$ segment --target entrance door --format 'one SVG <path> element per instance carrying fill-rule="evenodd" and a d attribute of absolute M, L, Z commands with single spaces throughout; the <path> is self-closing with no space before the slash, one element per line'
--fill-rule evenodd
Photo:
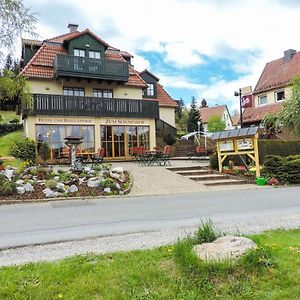
<path fill-rule="evenodd" d="M 101 126 L 101 140 L 102 146 L 105 150 L 105 157 L 114 158 L 124 158 L 125 156 L 125 127 L 123 126 Z"/>

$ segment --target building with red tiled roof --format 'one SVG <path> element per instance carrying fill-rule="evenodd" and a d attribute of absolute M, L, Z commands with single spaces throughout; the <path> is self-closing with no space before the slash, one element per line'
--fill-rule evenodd
<path fill-rule="evenodd" d="M 225 122 L 226 126 L 225 130 L 230 129 L 234 128 L 233 127 L 232 121 L 231 118 L 227 105 L 214 105 L 216 106 L 208 107 L 201 107 L 200 109 L 200 113 L 201 119 L 204 129 L 208 130 L 207 129 L 208 123 L 210 119 L 214 116 L 218 116 L 219 117 Z"/>
<path fill-rule="evenodd" d="M 43 41 L 22 40 L 22 59 L 23 67 L 21 73 L 27 77 L 30 88 L 33 94 L 33 103 L 32 107 L 24 109 L 25 129 L 27 136 L 37 141 L 43 139 L 49 144 L 51 151 L 51 159 L 59 159 L 65 149 L 65 136 L 83 136 L 83 143 L 79 146 L 81 152 L 97 152 L 100 147 L 104 148 L 106 157 L 110 159 L 126 159 L 131 156 L 129 149 L 142 145 L 150 150 L 156 146 L 156 127 L 159 122 L 165 123 L 165 127 L 173 128 L 175 124 L 175 111 L 176 103 L 158 82 L 155 86 L 156 92 L 155 97 L 145 97 L 150 85 L 140 73 L 136 71 L 131 63 L 133 56 L 129 53 L 113 47 L 88 29 L 79 32 L 77 24 L 68 24 L 69 32 Z"/>
<path fill-rule="evenodd" d="M 294 77 L 300 75 L 300 52 L 296 52 L 296 50 L 290 49 L 285 51 L 284 52 L 284 56 L 281 58 L 267 63 L 257 83 L 253 92 L 254 100 L 253 107 L 246 108 L 243 114 L 243 124 L 248 125 L 258 125 L 262 120 L 266 114 L 273 114 L 278 112 L 281 108 L 282 103 L 291 93 L 291 85 Z"/>

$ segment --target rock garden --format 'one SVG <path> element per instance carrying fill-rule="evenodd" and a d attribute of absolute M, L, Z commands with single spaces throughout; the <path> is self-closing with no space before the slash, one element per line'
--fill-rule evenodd
<path fill-rule="evenodd" d="M 107 163 L 102 163 L 92 168 L 87 166 L 82 169 L 82 171 L 63 170 L 56 168 L 45 166 L 31 166 L 23 168 L 6 167 L 4 170 L 0 171 L 0 202 L 22 201 L 23 200 L 42 199 L 78 197 L 109 195 L 122 195 L 127 194 L 130 190 L 131 185 L 129 173 L 120 167 L 112 168 L 111 164 Z"/>

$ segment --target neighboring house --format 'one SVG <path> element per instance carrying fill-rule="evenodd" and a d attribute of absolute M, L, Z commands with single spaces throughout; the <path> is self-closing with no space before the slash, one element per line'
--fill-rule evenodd
<path fill-rule="evenodd" d="M 176 135 L 175 118 L 175 110 L 178 105 L 176 101 L 164 90 L 163 86 L 159 83 L 159 79 L 149 71 L 146 69 L 138 74 L 142 77 L 141 78 L 148 84 L 148 88 L 144 90 L 143 95 L 143 99 L 148 100 L 159 100 L 159 106 L 160 118 L 156 122 L 156 127 L 158 133 L 160 129 L 165 133 L 171 133 L 172 135 Z"/>
<path fill-rule="evenodd" d="M 207 129 L 208 123 L 212 116 L 216 116 L 221 117 L 222 120 L 225 121 L 226 126 L 225 130 L 232 129 L 233 129 L 232 119 L 231 118 L 227 105 L 214 105 L 216 106 L 208 107 L 202 107 L 200 108 L 200 112 L 201 120 L 203 125 L 203 129 L 207 131 Z"/>
<path fill-rule="evenodd" d="M 240 114 L 235 114 L 231 115 L 232 124 L 233 128 L 240 128 Z"/>
<path fill-rule="evenodd" d="M 253 102 L 253 107 L 246 108 L 243 113 L 243 124 L 246 126 L 259 125 L 266 114 L 273 114 L 278 112 L 281 108 L 282 102 L 290 96 L 291 92 L 291 82 L 294 77 L 300 74 L 300 52 L 296 52 L 296 50 L 289 49 L 289 50 L 284 51 L 284 56 L 281 58 L 267 63 L 259 79 L 253 92 L 254 101 Z"/>
<path fill-rule="evenodd" d="M 131 64 L 132 55 L 125 51 L 112 47 L 88 29 L 78 32 L 78 25 L 68 24 L 69 32 L 59 36 L 42 41 L 22 40 L 22 51 L 23 67 L 22 74 L 28 78 L 28 83 L 33 94 L 33 106 L 23 110 L 23 115 L 26 135 L 34 140 L 40 137 L 49 144 L 51 151 L 51 159 L 59 158 L 65 150 L 64 138 L 68 136 L 83 136 L 83 142 L 80 146 L 80 152 L 97 152 L 100 147 L 104 148 L 106 157 L 112 159 L 125 159 L 130 156 L 129 149 L 140 145 L 151 150 L 156 146 L 156 121 L 160 119 L 160 115 L 173 126 L 174 112 L 174 107 L 169 98 L 166 103 L 165 92 L 161 85 L 157 82 L 157 96 L 149 99 L 144 97 L 144 91 L 150 87 Z M 173 108 L 166 111 L 169 106 Z"/>

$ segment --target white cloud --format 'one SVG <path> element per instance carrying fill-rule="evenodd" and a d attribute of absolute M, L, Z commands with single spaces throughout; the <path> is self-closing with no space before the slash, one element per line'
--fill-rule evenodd
<path fill-rule="evenodd" d="M 140 51 L 156 51 L 164 54 L 165 61 L 179 68 L 188 68 L 192 65 L 205 63 L 202 56 L 231 60 L 233 70 L 240 73 L 241 77 L 233 81 L 218 81 L 204 87 L 201 82 L 196 83 L 196 87 L 187 79 L 173 83 L 168 79 L 172 78 L 172 74 L 165 74 L 164 81 L 160 78 L 163 85 L 169 86 L 186 84 L 189 88 L 197 90 L 205 96 L 216 101 L 221 98 L 233 102 L 232 95 L 234 90 L 245 85 L 255 85 L 266 62 L 282 57 L 284 50 L 291 48 L 300 50 L 300 40 L 297 38 L 298 34 L 300 6 L 292 5 L 294 1 L 289 5 L 285 1 L 259 0 L 226 1 L 192 0 L 163 0 L 133 0 L 126 2 L 119 0 L 110 1 L 98 0 L 64 0 L 64 7 L 69 5 L 78 9 L 78 15 L 70 16 L 65 12 L 67 23 L 82 16 L 82 20 L 88 20 L 89 24 L 81 24 L 80 29 L 87 27 L 99 34 L 102 38 L 115 47 L 128 51 L 135 55 L 133 62 L 137 69 L 151 68 L 148 61 L 136 55 Z M 52 29 L 43 24 L 42 17 L 38 26 L 41 35 L 57 34 L 54 16 Z M 59 0 L 43 1 L 44 5 L 53 3 L 59 13 Z M 25 0 L 24 3 L 33 3 L 38 0 Z M 104 30 L 108 26 L 114 30 Z M 34 11 L 34 5 L 30 6 Z M 61 28 L 62 33 L 65 28 Z"/>

